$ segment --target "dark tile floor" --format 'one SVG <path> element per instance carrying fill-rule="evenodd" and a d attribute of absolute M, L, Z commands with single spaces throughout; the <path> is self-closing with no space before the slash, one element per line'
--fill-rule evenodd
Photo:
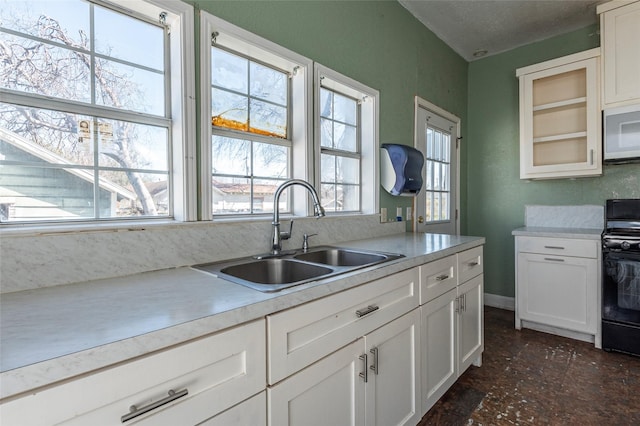
<path fill-rule="evenodd" d="M 485 349 L 482 368 L 470 367 L 422 419 L 418 426 L 435 425 L 559 425 L 640 425 L 640 358 L 618 353 L 610 353 L 596 349 L 592 344 L 526 329 L 519 331 L 514 328 L 514 312 L 485 307 Z"/>

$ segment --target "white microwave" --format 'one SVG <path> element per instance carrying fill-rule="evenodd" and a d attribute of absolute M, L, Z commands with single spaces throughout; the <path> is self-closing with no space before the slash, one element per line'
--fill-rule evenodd
<path fill-rule="evenodd" d="M 634 160 L 640 161 L 640 105 L 635 105 L 606 109 L 604 111 L 604 158 L 605 162 L 622 162 Z"/>

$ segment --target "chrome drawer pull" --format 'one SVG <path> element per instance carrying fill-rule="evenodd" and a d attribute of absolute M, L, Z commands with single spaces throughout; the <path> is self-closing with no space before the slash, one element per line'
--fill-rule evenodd
<path fill-rule="evenodd" d="M 134 405 L 130 406 L 130 412 L 126 414 L 121 417 L 121 422 L 123 423 L 132 419 L 155 409 L 187 395 L 188 393 L 188 389 L 184 389 L 177 392 L 173 390 L 168 390 L 168 396 L 160 400 L 155 402 L 139 408 Z"/>
<path fill-rule="evenodd" d="M 441 281 L 445 280 L 449 278 L 449 275 L 444 274 L 442 275 L 441 275 L 435 278 L 436 281 Z"/>
<path fill-rule="evenodd" d="M 544 248 L 551 249 L 562 250 L 566 249 L 564 247 L 560 246 L 546 246 L 545 244 Z"/>
<path fill-rule="evenodd" d="M 552 258 L 544 258 L 544 260 L 549 261 L 562 262 L 566 261 L 564 259 Z"/>
<path fill-rule="evenodd" d="M 355 311 L 358 318 L 362 317 L 371 313 L 379 309 L 379 307 L 375 305 L 369 305 L 367 308 Z"/>
<path fill-rule="evenodd" d="M 470 267 L 474 267 L 479 265 L 479 262 L 477 261 L 472 261 L 474 262 L 469 262 L 468 264 Z"/>
<path fill-rule="evenodd" d="M 367 355 L 366 353 L 364 354 L 359 356 L 359 359 L 363 361 L 364 365 L 364 367 L 363 372 L 359 372 L 359 376 L 364 379 L 364 382 L 367 383 L 368 381 L 368 362 Z"/>

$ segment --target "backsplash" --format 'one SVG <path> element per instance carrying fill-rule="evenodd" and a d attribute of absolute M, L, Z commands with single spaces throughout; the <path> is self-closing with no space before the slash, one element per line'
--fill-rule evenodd
<path fill-rule="evenodd" d="M 209 223 L 198 222 L 167 225 L 135 226 L 125 229 L 112 229 L 32 235 L 0 235 L 0 293 L 5 293 L 127 275 L 156 270 L 179 267 L 252 255 L 269 251 L 270 245 L 271 221 L 254 221 Z M 405 231 L 405 222 L 380 223 L 379 215 L 359 215 L 353 216 L 314 218 L 296 218 L 291 239 L 283 242 L 284 250 L 301 247 L 303 233 L 318 233 L 309 239 L 310 246 L 324 245 L 401 233 Z M 283 220 L 284 226 L 288 227 L 288 220 Z"/>
<path fill-rule="evenodd" d="M 547 206 L 545 205 L 525 205 L 525 226 L 530 227 L 553 227 L 572 228 L 603 229 L 604 225 L 604 206 L 596 205 Z"/>

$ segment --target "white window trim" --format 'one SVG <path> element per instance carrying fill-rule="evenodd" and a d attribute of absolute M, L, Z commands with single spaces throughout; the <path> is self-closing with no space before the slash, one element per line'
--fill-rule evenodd
<path fill-rule="evenodd" d="M 315 182 L 320 183 L 321 179 L 320 171 L 321 149 L 321 142 L 319 113 L 320 91 L 321 87 L 320 82 L 324 78 L 323 86 L 357 99 L 361 99 L 359 124 L 360 128 L 360 142 L 361 156 L 360 197 L 361 201 L 360 212 L 330 212 L 332 216 L 336 215 L 375 214 L 379 209 L 379 173 L 378 158 L 379 136 L 379 91 L 341 74 L 321 64 L 314 63 L 314 98 L 315 102 L 314 127 L 315 136 L 314 141 L 315 171 Z"/>
<path fill-rule="evenodd" d="M 212 136 L 211 121 L 211 93 L 210 89 L 211 63 L 211 46 L 212 34 L 216 33 L 216 43 L 247 56 L 292 72 L 291 91 L 291 102 L 292 114 L 290 126 L 292 149 L 292 177 L 309 181 L 313 165 L 308 142 L 312 140 L 312 100 L 312 81 L 311 70 L 314 63 L 309 59 L 201 10 L 200 35 L 201 111 L 201 156 L 200 163 L 202 171 L 200 177 L 201 195 L 201 220 L 225 220 L 212 217 L 212 196 L 211 175 L 212 165 L 211 140 Z M 307 216 L 311 209 L 307 195 L 303 197 L 293 197 L 292 210 L 295 216 Z M 255 219 L 260 216 L 233 216 L 233 219 Z M 230 216 L 224 216 L 228 220 Z"/>
<path fill-rule="evenodd" d="M 175 37 L 171 37 L 171 56 L 180 58 L 180 61 L 171 60 L 171 111 L 172 127 L 170 148 L 172 157 L 172 178 L 173 218 L 164 217 L 156 219 L 148 217 L 119 219 L 115 218 L 103 222 L 90 220 L 74 222 L 63 221 L 42 223 L 32 222 L 27 223 L 3 224 L 3 230 L 18 229 L 28 229 L 30 233 L 37 229 L 45 229 L 49 232 L 68 232 L 75 229 L 90 230 L 129 228 L 137 224 L 168 223 L 179 221 L 197 221 L 197 176 L 196 145 L 195 62 L 194 11 L 191 5 L 170 0 L 146 0 L 133 3 L 129 0 L 100 0 L 103 4 L 112 6 L 132 16 L 141 15 L 156 17 L 162 12 L 167 12 L 167 23 L 174 34 L 181 34 L 178 41 Z"/>

